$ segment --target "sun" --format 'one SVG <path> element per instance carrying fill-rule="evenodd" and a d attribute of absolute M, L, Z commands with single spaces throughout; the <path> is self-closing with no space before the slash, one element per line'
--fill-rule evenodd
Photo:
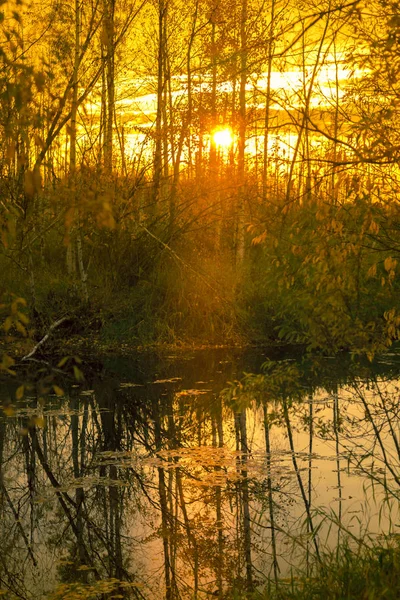
<path fill-rule="evenodd" d="M 232 130 L 229 128 L 225 128 L 214 131 L 212 135 L 214 143 L 218 147 L 227 149 L 232 145 L 234 140 Z"/>

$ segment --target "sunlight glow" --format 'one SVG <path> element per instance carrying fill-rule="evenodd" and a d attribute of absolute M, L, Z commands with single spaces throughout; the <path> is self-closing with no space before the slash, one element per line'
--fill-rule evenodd
<path fill-rule="evenodd" d="M 233 143 L 233 136 L 232 132 L 230 128 L 224 128 L 214 132 L 212 137 L 216 146 L 222 148 L 229 148 Z"/>

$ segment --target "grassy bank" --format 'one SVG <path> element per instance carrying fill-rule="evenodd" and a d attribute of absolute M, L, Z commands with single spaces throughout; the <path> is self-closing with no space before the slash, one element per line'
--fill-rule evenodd
<path fill-rule="evenodd" d="M 351 547 L 346 542 L 332 552 L 320 555 L 322 560 L 318 563 L 313 560 L 307 571 L 300 568 L 294 571 L 292 575 L 286 578 L 270 579 L 268 583 L 251 592 L 238 589 L 228 591 L 223 597 L 230 600 L 385 600 L 397 600 L 400 596 L 400 550 L 397 539 L 380 544 L 376 541 L 367 547 L 362 544 L 356 547 L 352 542 Z"/>
<path fill-rule="evenodd" d="M 400 253 L 399 216 L 396 206 L 372 201 L 367 195 L 359 195 L 340 206 L 330 204 L 322 197 L 306 204 L 293 203 L 287 207 L 279 197 L 274 205 L 260 206 L 253 198 L 256 225 L 248 228 L 240 257 L 232 231 L 223 229 L 211 219 L 202 226 L 192 213 L 184 213 L 171 230 L 168 222 L 154 220 L 142 229 L 130 218 L 121 223 L 113 216 L 113 227 L 107 228 L 93 221 L 94 215 L 89 211 L 82 220 L 80 234 L 82 266 L 70 238 L 78 233 L 61 220 L 51 227 L 51 197 L 40 200 L 50 206 L 43 216 L 43 233 L 34 237 L 28 251 L 24 246 L 24 230 L 32 223 L 16 221 L 14 228 L 22 232 L 6 252 L 0 254 L 4 319 L 13 296 L 27 299 L 31 335 L 37 341 L 55 321 L 67 316 L 63 329 L 63 337 L 95 335 L 104 345 L 127 344 L 135 346 L 158 344 L 181 345 L 271 343 L 278 342 L 299 344 L 331 353 L 343 349 L 371 355 L 388 347 L 398 336 L 400 307 L 397 264 Z M 118 214 L 118 198 L 112 213 Z"/>

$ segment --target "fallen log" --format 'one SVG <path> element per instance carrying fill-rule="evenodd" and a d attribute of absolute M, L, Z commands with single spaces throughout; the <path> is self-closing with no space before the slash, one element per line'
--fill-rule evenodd
<path fill-rule="evenodd" d="M 21 358 L 21 361 L 25 361 L 32 358 L 36 353 L 41 346 L 48 340 L 52 332 L 64 322 L 71 317 L 65 316 L 51 324 L 47 332 L 44 336 L 35 346 L 28 354 Z"/>

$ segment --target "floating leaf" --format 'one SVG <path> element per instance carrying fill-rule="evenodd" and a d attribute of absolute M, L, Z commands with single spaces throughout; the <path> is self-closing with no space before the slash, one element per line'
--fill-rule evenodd
<path fill-rule="evenodd" d="M 156 384 L 173 383 L 181 381 L 183 379 L 180 377 L 172 377 L 174 378 L 165 379 L 161 379 L 153 381 L 153 382 L 151 383 Z"/>
<path fill-rule="evenodd" d="M 213 391 L 209 389 L 184 389 L 186 390 L 182 390 L 176 394 L 176 397 L 189 396 L 195 396 L 207 394 L 207 393 Z"/>
<path fill-rule="evenodd" d="M 126 388 L 143 387 L 143 384 L 133 383 L 127 382 L 123 382 L 125 383 L 120 383 L 119 387 L 123 389 Z"/>

